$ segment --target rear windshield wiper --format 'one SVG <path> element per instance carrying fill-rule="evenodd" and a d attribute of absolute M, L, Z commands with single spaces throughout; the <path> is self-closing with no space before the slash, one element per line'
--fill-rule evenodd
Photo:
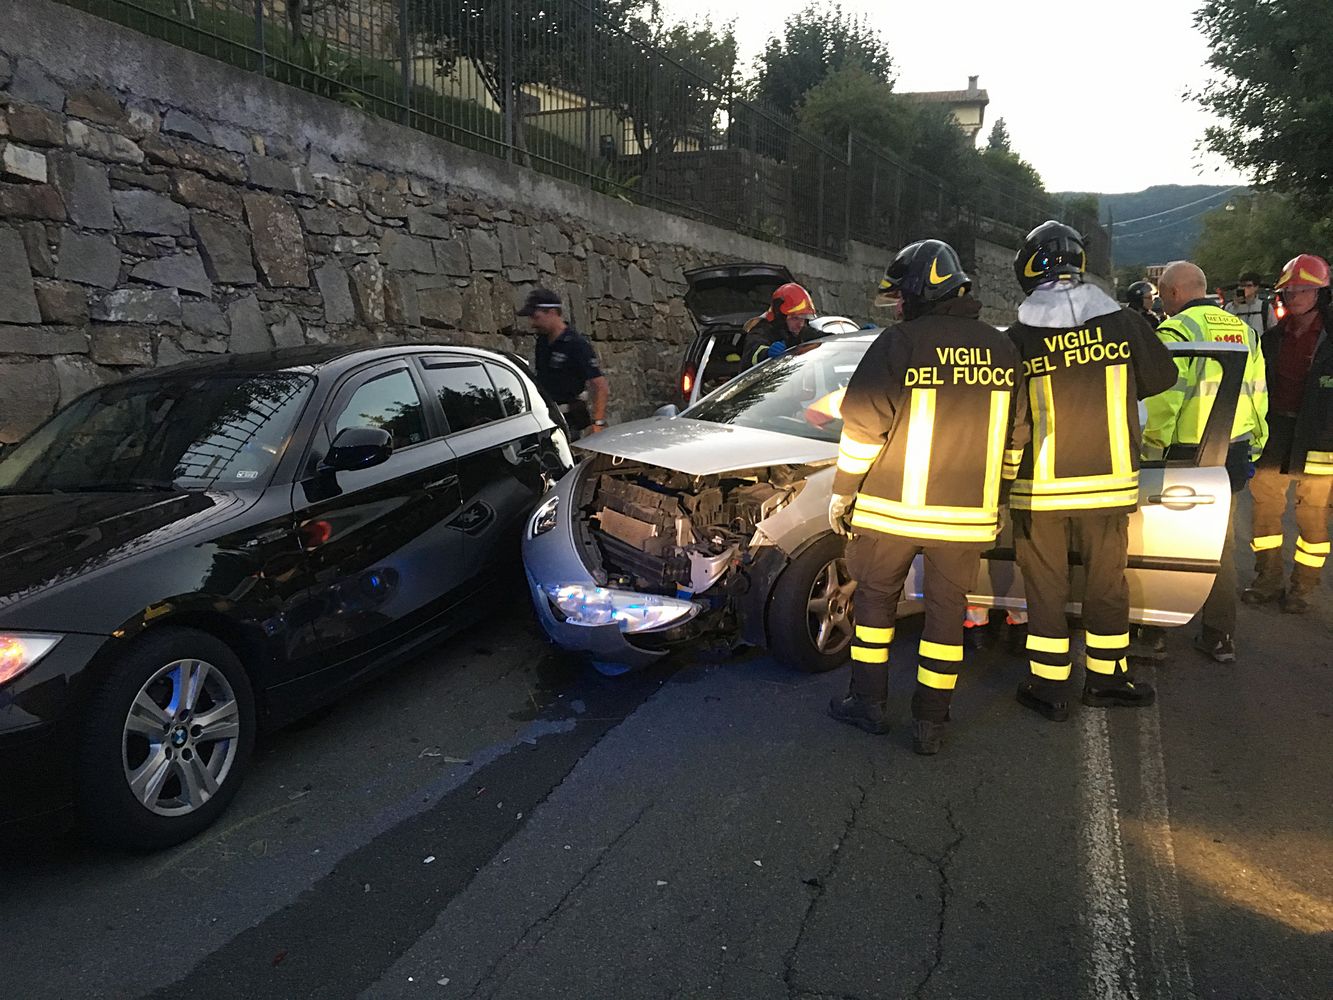
<path fill-rule="evenodd" d="M 119 492 L 176 492 L 178 488 L 172 482 L 144 480 L 126 480 L 92 484 L 83 484 L 75 486 L 66 486 L 52 487 L 50 491 L 65 493 Z"/>

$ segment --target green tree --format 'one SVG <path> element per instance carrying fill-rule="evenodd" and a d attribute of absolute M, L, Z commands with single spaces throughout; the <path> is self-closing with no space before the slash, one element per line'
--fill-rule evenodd
<path fill-rule="evenodd" d="M 1275 281 L 1286 261 L 1303 252 L 1313 252 L 1328 259 L 1333 253 L 1333 220 L 1310 215 L 1296 199 L 1270 192 L 1235 197 L 1226 205 L 1208 212 L 1203 218 L 1203 227 L 1192 257 L 1204 270 L 1213 285 L 1230 283 L 1247 271 L 1256 271 L 1267 282 Z"/>
<path fill-rule="evenodd" d="M 874 144 L 895 151 L 906 150 L 914 142 L 917 126 L 917 108 L 891 92 L 889 85 L 857 64 L 849 64 L 836 70 L 806 93 L 797 111 L 797 121 L 802 128 L 824 136 L 839 148 L 843 147 L 850 132 L 855 132 Z"/>
<path fill-rule="evenodd" d="M 774 110 L 792 116 L 807 94 L 834 72 L 848 65 L 855 65 L 885 84 L 891 83 L 892 62 L 885 39 L 870 24 L 868 20 L 845 11 L 840 4 L 826 6 L 813 3 L 788 17 L 780 34 L 770 38 L 756 65 L 756 74 L 751 88 L 752 96 Z"/>
<path fill-rule="evenodd" d="M 994 152 L 1012 153 L 1011 138 L 1004 118 L 1000 117 L 996 119 L 987 141 L 987 153 Z"/>
<path fill-rule="evenodd" d="M 1227 123 L 1207 129 L 1204 144 L 1258 182 L 1297 197 L 1305 208 L 1333 215 L 1333 150 L 1329 149 L 1333 128 L 1333 61 L 1328 54 L 1333 32 L 1333 3 L 1278 3 L 1271 0 L 1206 0 L 1195 14 L 1195 24 L 1209 42 L 1209 64 L 1218 74 L 1195 98 Z"/>

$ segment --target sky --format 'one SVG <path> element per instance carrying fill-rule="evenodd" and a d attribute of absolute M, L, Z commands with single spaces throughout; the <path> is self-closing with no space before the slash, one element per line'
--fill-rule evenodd
<path fill-rule="evenodd" d="M 1005 118 L 1014 150 L 1038 168 L 1049 191 L 1134 192 L 1155 184 L 1242 184 L 1247 179 L 1218 158 L 1194 148 L 1213 119 L 1183 94 L 1206 83 L 1207 42 L 1191 23 L 1196 0 L 1125 0 L 1115 3 L 1072 3 L 1063 8 L 1078 13 L 1058 17 L 1059 6 L 1021 3 L 1016 0 L 914 0 L 843 0 L 843 9 L 865 15 L 888 41 L 900 91 L 963 90 L 970 75 L 978 75 L 990 99 L 981 143 L 997 117 Z M 729 4 L 696 0 L 662 0 L 663 11 L 668 20 L 733 19 L 747 71 L 768 37 L 780 30 L 787 16 L 805 7 L 805 0 L 743 0 Z"/>

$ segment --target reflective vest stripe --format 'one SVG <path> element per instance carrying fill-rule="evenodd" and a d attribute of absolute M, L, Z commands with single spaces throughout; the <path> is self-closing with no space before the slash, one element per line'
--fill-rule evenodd
<path fill-rule="evenodd" d="M 910 412 L 904 463 L 902 497 L 904 503 L 911 506 L 924 506 L 929 475 L 933 433 L 936 389 L 913 389 L 910 401 Z"/>
<path fill-rule="evenodd" d="M 984 543 L 993 541 L 998 532 L 998 524 L 993 521 L 986 525 L 944 524 L 904 520 L 870 512 L 855 508 L 852 517 L 852 527 L 868 530 L 874 530 L 893 535 L 949 542 Z"/>
<path fill-rule="evenodd" d="M 1039 482 L 1025 479 L 1017 480 L 1013 486 L 1016 491 L 1035 495 L 1070 494 L 1086 493 L 1096 491 L 1114 491 L 1137 488 L 1138 474 L 1131 470 L 1129 474 L 1121 476 L 1111 475 L 1056 480 L 1052 482 Z"/>
<path fill-rule="evenodd" d="M 1133 469 L 1130 455 L 1129 426 L 1126 409 L 1127 391 L 1127 365 L 1113 365 L 1106 368 L 1106 406 L 1108 426 L 1108 439 L 1110 447 L 1113 476 L 1123 477 L 1132 473 Z"/>
<path fill-rule="evenodd" d="M 839 448 L 838 469 L 853 475 L 862 476 L 867 473 L 883 449 L 883 444 L 876 442 L 859 442 L 844 432 L 840 440 Z"/>
<path fill-rule="evenodd" d="M 1033 413 L 1034 435 L 1034 479 L 1051 481 L 1055 479 L 1055 406 L 1051 376 L 1045 376 L 1031 381 L 1030 393 Z"/>
<path fill-rule="evenodd" d="M 994 390 L 990 393 L 991 403 L 987 439 L 987 460 L 984 484 L 983 507 L 988 510 L 998 508 L 1000 483 L 1004 458 L 1004 448 L 1008 431 L 1010 407 L 1010 391 Z"/>
<path fill-rule="evenodd" d="M 1017 476 L 1021 463 L 1023 454 L 1022 450 L 1006 450 L 1004 458 L 1003 471 L 1003 477 L 1006 479 L 1013 479 Z"/>
<path fill-rule="evenodd" d="M 959 522 L 982 525 L 994 523 L 998 510 L 969 507 L 955 507 L 931 505 L 921 506 L 911 506 L 902 502 L 877 497 L 862 493 L 857 496 L 856 509 L 872 513 L 912 520 Z"/>
<path fill-rule="evenodd" d="M 1085 495 L 1041 496 L 1013 493 L 1010 498 L 1010 506 L 1015 509 L 1038 511 L 1083 510 L 1128 506 L 1137 506 L 1138 498 L 1138 489 Z"/>

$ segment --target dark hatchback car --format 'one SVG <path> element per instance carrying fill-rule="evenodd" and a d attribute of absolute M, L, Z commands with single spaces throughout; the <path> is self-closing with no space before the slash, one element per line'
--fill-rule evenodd
<path fill-rule="evenodd" d="M 366 349 L 315 348 L 230 358 L 147 373 L 84 395 L 0 457 L 0 828 L 47 826 L 46 814 L 74 810 L 92 836 L 137 849 L 166 846 L 198 833 L 222 813 L 242 780 L 257 731 L 282 725 L 342 695 L 387 664 L 471 621 L 516 564 L 521 526 L 538 498 L 572 465 L 564 424 L 519 361 L 501 353 L 454 346 L 417 345 Z"/>

